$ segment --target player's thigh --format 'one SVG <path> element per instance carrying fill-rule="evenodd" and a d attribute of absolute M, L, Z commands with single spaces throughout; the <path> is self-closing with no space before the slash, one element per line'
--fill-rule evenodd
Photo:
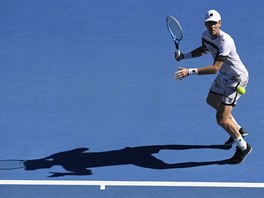
<path fill-rule="evenodd" d="M 210 91 L 208 94 L 206 101 L 207 103 L 208 104 L 214 108 L 214 109 L 218 109 L 217 108 L 221 100 L 222 96 L 222 95 L 214 93 Z"/>

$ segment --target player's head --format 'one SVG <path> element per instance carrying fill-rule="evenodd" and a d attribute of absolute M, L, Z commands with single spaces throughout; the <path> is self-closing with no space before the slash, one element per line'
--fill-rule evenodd
<path fill-rule="evenodd" d="M 206 13 L 205 18 L 205 25 L 208 31 L 210 32 L 211 36 L 216 36 L 220 33 L 219 32 L 221 25 L 221 15 L 215 10 L 210 10 Z"/>

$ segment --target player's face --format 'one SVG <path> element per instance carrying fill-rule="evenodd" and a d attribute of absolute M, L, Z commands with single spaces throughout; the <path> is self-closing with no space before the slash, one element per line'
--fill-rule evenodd
<path fill-rule="evenodd" d="M 215 37 L 219 36 L 220 33 L 221 21 L 217 22 L 213 21 L 209 21 L 205 22 L 205 25 L 210 34 L 212 38 L 217 38 Z"/>

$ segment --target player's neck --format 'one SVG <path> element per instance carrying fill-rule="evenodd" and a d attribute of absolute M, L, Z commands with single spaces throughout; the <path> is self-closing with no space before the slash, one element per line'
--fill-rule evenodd
<path fill-rule="evenodd" d="M 211 34 L 210 36 L 212 40 L 213 40 L 217 39 L 220 35 L 220 30 L 214 34 Z"/>

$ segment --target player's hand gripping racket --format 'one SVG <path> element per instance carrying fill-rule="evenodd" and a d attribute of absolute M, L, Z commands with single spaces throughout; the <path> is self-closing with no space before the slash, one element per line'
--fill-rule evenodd
<path fill-rule="evenodd" d="M 180 52 L 179 48 L 179 44 L 183 37 L 183 31 L 181 26 L 177 19 L 172 16 L 168 16 L 167 15 L 166 20 L 167 27 L 174 41 L 176 49 L 177 56 L 179 56 L 181 52 Z"/>

